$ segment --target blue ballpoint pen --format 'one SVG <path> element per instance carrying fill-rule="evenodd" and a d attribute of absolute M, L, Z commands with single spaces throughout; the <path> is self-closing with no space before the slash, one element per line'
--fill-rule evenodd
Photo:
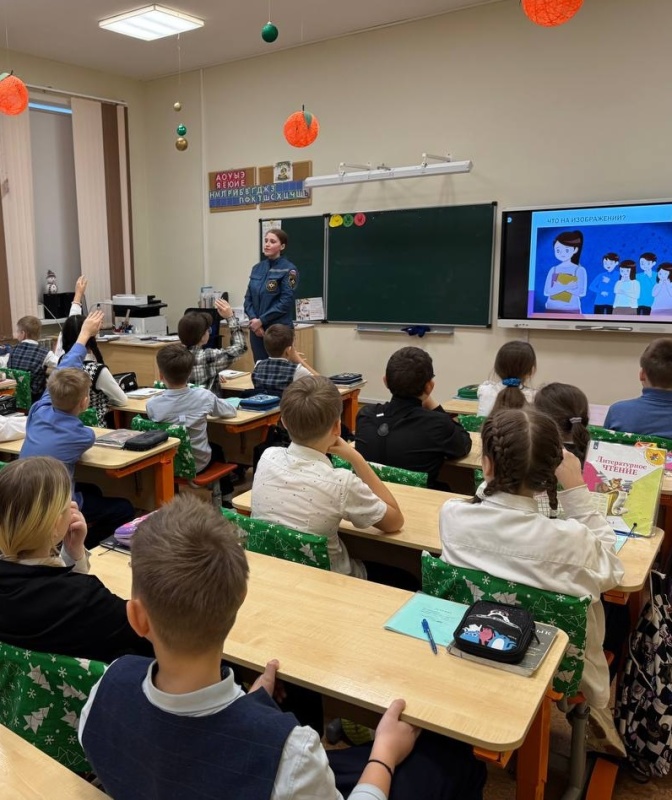
<path fill-rule="evenodd" d="M 429 641 L 432 651 L 436 655 L 438 655 L 438 650 L 432 634 L 428 623 L 426 619 L 422 619 L 422 627 Z"/>

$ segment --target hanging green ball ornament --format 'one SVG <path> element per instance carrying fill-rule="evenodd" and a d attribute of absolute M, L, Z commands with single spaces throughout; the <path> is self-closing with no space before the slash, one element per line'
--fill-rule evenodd
<path fill-rule="evenodd" d="M 182 137 L 186 135 L 187 131 L 187 129 L 185 125 L 181 124 L 177 127 L 176 131 L 178 135 L 178 136 Z"/>
<path fill-rule="evenodd" d="M 183 152 L 188 148 L 188 142 L 186 138 L 181 136 L 176 140 L 175 145 L 178 151 Z"/>
<path fill-rule="evenodd" d="M 173 107 L 176 112 L 177 112 L 181 111 L 182 107 L 181 103 L 178 101 L 173 104 Z"/>
<path fill-rule="evenodd" d="M 271 43 L 275 42 L 278 37 L 279 33 L 278 28 L 270 21 L 262 27 L 261 35 L 262 39 L 267 43 Z"/>

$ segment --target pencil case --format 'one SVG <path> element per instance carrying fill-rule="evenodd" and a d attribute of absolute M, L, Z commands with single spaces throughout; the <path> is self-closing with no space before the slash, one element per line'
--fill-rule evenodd
<path fill-rule="evenodd" d="M 362 374 L 360 373 L 345 372 L 334 375 L 329 378 L 332 382 L 338 385 L 348 385 L 361 382 L 362 380 Z"/>
<path fill-rule="evenodd" d="M 125 444 L 125 449 L 132 451 L 146 451 L 164 442 L 168 439 L 168 432 L 164 430 L 151 430 L 143 433 L 128 440 Z"/>
<path fill-rule="evenodd" d="M 533 616 L 529 611 L 518 606 L 486 601 L 477 601 L 468 608 L 453 635 L 456 647 L 464 652 L 495 661 L 515 664 L 522 660 L 536 632 L 536 628 Z"/>
<path fill-rule="evenodd" d="M 257 394 L 250 397 L 244 398 L 240 400 L 239 408 L 252 411 L 257 411 L 266 410 L 278 406 L 280 402 L 280 398 L 275 395 L 261 394 Z"/>

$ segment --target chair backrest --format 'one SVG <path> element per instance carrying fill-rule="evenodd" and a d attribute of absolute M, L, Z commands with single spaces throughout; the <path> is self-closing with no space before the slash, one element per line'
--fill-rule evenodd
<path fill-rule="evenodd" d="M 79 414 L 79 418 L 82 423 L 87 426 L 94 427 L 98 426 L 99 422 L 97 413 L 95 408 L 89 407 Z"/>
<path fill-rule="evenodd" d="M 131 429 L 137 431 L 166 430 L 169 436 L 179 439 L 180 443 L 177 450 L 174 461 L 174 476 L 190 480 L 196 477 L 197 471 L 189 434 L 184 426 L 176 424 L 155 422 L 136 414 L 131 421 Z"/>
<path fill-rule="evenodd" d="M 519 583 L 505 580 L 481 571 L 453 566 L 424 552 L 421 559 L 422 573 L 422 588 L 425 593 L 457 602 L 470 604 L 478 600 L 495 601 L 522 606 L 531 611 L 536 621 L 556 626 L 566 632 L 569 638 L 569 646 L 555 674 L 553 684 L 555 691 L 571 697 L 577 694 L 583 672 L 586 637 L 587 614 L 591 601 L 590 596 L 576 597 L 542 590 Z"/>
<path fill-rule="evenodd" d="M 240 540 L 245 548 L 251 551 L 330 571 L 330 562 L 327 544 L 327 537 L 319 535 L 300 532 L 276 523 L 272 523 L 248 517 L 226 508 L 222 508 L 220 513 L 239 527 L 244 535 Z"/>
<path fill-rule="evenodd" d="M 462 415 L 458 415 L 457 419 L 464 429 L 470 432 L 480 432 L 482 426 L 485 421 L 486 417 L 473 415 L 464 414 Z"/>
<path fill-rule="evenodd" d="M 392 483 L 414 486 L 423 488 L 427 488 L 428 482 L 428 474 L 423 472 L 418 472 L 401 468 L 395 467 L 369 462 L 369 465 L 381 480 Z M 347 461 L 337 456 L 330 456 L 334 467 L 347 469 L 352 471 L 352 465 Z"/>
<path fill-rule="evenodd" d="M 668 451 L 672 451 L 672 440 L 667 438 L 650 434 L 638 434 L 612 430 L 597 426 L 589 425 L 587 427 L 592 439 L 602 441 L 630 445 L 634 445 L 638 442 L 650 442 Z"/>
<path fill-rule="evenodd" d="M 97 661 L 35 652 L 0 643 L 0 722 L 8 728 L 72 771 L 82 773 L 92 770 L 76 737 L 81 711 L 93 686 L 104 673 L 105 664 Z"/>
<path fill-rule="evenodd" d="M 16 381 L 15 395 L 17 407 L 18 408 L 28 411 L 32 404 L 31 379 L 31 373 L 25 370 L 6 367 L 2 367 L 1 371 L 8 377 Z"/>

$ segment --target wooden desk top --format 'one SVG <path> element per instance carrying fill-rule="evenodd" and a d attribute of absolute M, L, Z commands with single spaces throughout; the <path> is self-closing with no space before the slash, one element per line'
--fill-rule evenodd
<path fill-rule="evenodd" d="M 402 531 L 391 534 L 383 534 L 372 527 L 363 530 L 355 528 L 349 521 L 341 520 L 339 531 L 363 538 L 376 540 L 380 546 L 399 546 L 418 551 L 426 550 L 433 554 L 440 554 L 439 513 L 441 507 L 449 499 L 466 497 L 462 495 L 386 482 L 386 486 L 396 498 L 404 515 L 405 523 Z M 620 550 L 619 555 L 625 571 L 622 583 L 611 591 L 627 594 L 641 590 L 647 582 L 649 573 L 663 540 L 663 531 L 657 527 L 655 535 L 649 538 L 639 537 L 629 539 Z M 252 491 L 233 497 L 234 508 L 242 512 L 251 513 Z"/>
<path fill-rule="evenodd" d="M 411 596 L 409 592 L 249 552 L 250 571 L 249 592 L 224 647 L 224 655 L 235 662 L 260 671 L 271 657 L 280 659 L 279 676 L 317 691 L 380 713 L 398 696 L 408 702 L 402 718 L 411 723 L 493 750 L 503 751 L 520 746 L 567 644 L 567 635 L 560 632 L 540 670 L 529 678 L 451 657 L 441 648 L 438 656 L 433 655 L 427 642 L 384 630 L 383 624 Z M 95 549 L 91 558 L 91 570 L 110 590 L 128 598 L 132 581 L 128 555 Z"/>
<path fill-rule="evenodd" d="M 279 407 L 276 406 L 272 408 L 264 411 L 248 411 L 241 409 L 237 409 L 237 413 L 235 417 L 224 418 L 214 417 L 208 417 L 209 424 L 224 424 L 228 426 L 240 426 L 279 412 Z M 115 406 L 112 410 L 137 414 L 146 415 L 147 398 L 127 398 L 126 404 L 122 406 Z"/>
<path fill-rule="evenodd" d="M 118 339 L 110 340 L 99 340 L 97 345 L 114 346 L 123 346 L 142 347 L 156 350 L 160 349 L 168 344 L 173 344 L 176 342 L 163 342 L 150 339 L 144 340 L 139 339 L 132 335 L 130 336 L 122 336 Z"/>
<path fill-rule="evenodd" d="M 71 771 L 33 746 L 5 727 L 0 724 L 0 783 L 3 787 L 1 796 L 7 800 L 104 800 L 104 794 Z"/>
<path fill-rule="evenodd" d="M 403 529 L 397 533 L 385 534 L 372 527 L 365 529 L 357 529 L 348 521 L 342 520 L 338 530 L 343 532 L 355 533 L 358 537 L 379 540 L 414 550 L 425 550 L 438 555 L 441 551 L 438 523 L 440 509 L 447 500 L 454 498 L 465 498 L 467 496 L 434 490 L 398 484 L 384 483 L 396 499 L 404 516 L 405 522 Z M 234 497 L 233 502 L 235 508 L 240 511 L 250 513 L 252 492 L 248 491 Z"/>
<path fill-rule="evenodd" d="M 478 407 L 478 400 L 474 400 L 458 398 L 452 398 L 440 404 L 447 413 L 454 414 L 475 415 Z"/>
<path fill-rule="evenodd" d="M 147 451 L 134 451 L 94 445 L 84 453 L 78 463 L 90 467 L 105 469 L 121 469 L 140 462 L 149 457 L 172 449 L 176 449 L 179 445 L 179 438 L 169 438 L 168 440 Z M 15 455 L 19 454 L 23 443 L 23 439 L 0 443 L 0 452 Z M 98 436 L 110 431 L 102 428 L 91 428 Z"/>
<path fill-rule="evenodd" d="M 250 372 L 245 375 L 230 379 L 221 387 L 223 392 L 233 392 L 248 391 L 254 388 Z M 343 396 L 347 396 L 356 390 L 360 389 L 366 384 L 366 380 L 362 380 L 356 384 L 345 386 L 338 386 L 339 393 Z"/>
<path fill-rule="evenodd" d="M 472 442 L 471 451 L 465 456 L 459 459 L 449 460 L 444 463 L 454 466 L 464 467 L 472 469 L 480 469 L 482 465 L 482 445 L 480 433 L 476 432 L 468 432 Z"/>

